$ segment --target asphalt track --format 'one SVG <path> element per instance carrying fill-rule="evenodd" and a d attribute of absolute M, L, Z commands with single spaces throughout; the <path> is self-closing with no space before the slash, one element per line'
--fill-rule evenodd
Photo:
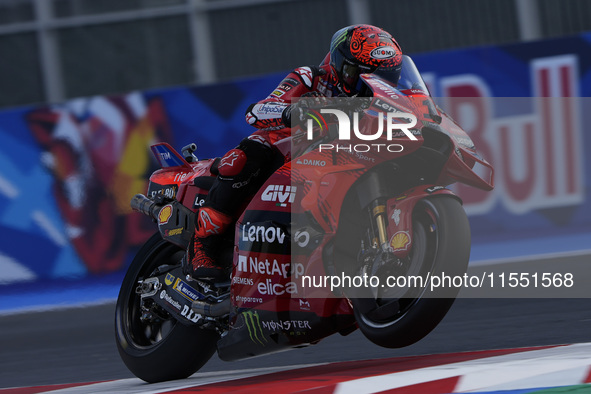
<path fill-rule="evenodd" d="M 214 356 L 200 372 L 219 372 L 258 368 L 342 361 L 386 358 L 410 355 L 417 355 L 586 342 L 591 341 L 591 300 L 586 298 L 572 299 L 459 299 L 439 326 L 427 337 L 413 346 L 395 350 L 381 348 L 369 342 L 357 331 L 345 338 L 337 334 L 309 347 L 232 363 L 222 362 Z M 0 317 L 0 388 L 113 380 L 133 377 L 121 361 L 116 349 L 113 333 L 114 303 L 105 305 L 41 312 L 32 312 Z M 589 262 L 589 256 L 580 256 L 580 262 Z"/>

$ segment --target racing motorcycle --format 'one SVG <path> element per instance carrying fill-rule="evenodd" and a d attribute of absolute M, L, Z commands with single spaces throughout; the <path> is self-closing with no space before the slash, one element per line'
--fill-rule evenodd
<path fill-rule="evenodd" d="M 147 195 L 137 194 L 130 203 L 133 209 L 151 217 L 159 229 L 136 254 L 123 281 L 116 307 L 116 342 L 123 361 L 136 376 L 150 383 L 188 377 L 202 367 L 216 351 L 222 360 L 235 360 L 313 344 L 334 333 L 346 335 L 358 329 L 372 342 L 391 349 L 407 346 L 421 340 L 443 319 L 460 290 L 451 286 L 433 287 L 427 279 L 439 275 L 464 275 L 470 255 L 470 227 L 460 199 L 447 186 L 459 182 L 487 191 L 493 188 L 493 167 L 478 155 L 470 138 L 449 116 L 436 106 L 411 58 L 404 56 L 401 78 L 394 83 L 378 72 L 361 75 L 364 101 L 357 139 L 344 142 L 324 118 L 315 117 L 315 128 L 278 142 L 277 149 L 291 152 L 290 162 L 278 162 L 262 186 L 245 203 L 237 224 L 220 239 L 221 259 L 230 269 L 227 281 L 195 279 L 182 273 L 181 260 L 193 235 L 195 214 L 206 198 L 216 176 L 219 158 L 197 160 L 194 143 L 183 148 L 180 154 L 165 142 L 150 147 L 161 167 L 151 175 Z M 362 130 L 373 130 L 384 118 L 384 112 L 415 115 L 416 125 L 373 138 L 371 145 Z M 319 138 L 300 143 L 320 128 Z"/>

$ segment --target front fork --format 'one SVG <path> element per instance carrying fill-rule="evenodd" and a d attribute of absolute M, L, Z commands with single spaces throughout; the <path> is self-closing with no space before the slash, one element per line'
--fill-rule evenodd
<path fill-rule="evenodd" d="M 376 198 L 370 205 L 369 209 L 370 217 L 370 221 L 372 229 L 372 243 L 374 247 L 380 246 L 383 251 L 387 250 L 388 246 L 387 226 L 388 222 L 387 213 L 386 199 L 382 198 Z"/>

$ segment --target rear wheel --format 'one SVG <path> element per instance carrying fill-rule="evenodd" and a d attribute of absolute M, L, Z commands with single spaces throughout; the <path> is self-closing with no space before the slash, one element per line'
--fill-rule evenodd
<path fill-rule="evenodd" d="M 148 240 L 134 258 L 123 281 L 117 302 L 115 319 L 116 341 L 121 358 L 133 374 L 144 381 L 151 383 L 188 377 L 204 365 L 214 353 L 219 336 L 215 331 L 202 329 L 198 327 L 183 325 L 163 310 L 156 308 L 148 311 L 142 304 L 140 295 L 135 293 L 139 281 L 150 277 L 157 267 L 167 264 L 172 265 L 178 264 L 185 251 L 166 241 L 157 233 Z"/>
<path fill-rule="evenodd" d="M 402 259 L 393 258 L 386 262 L 382 255 L 374 258 L 363 257 L 358 250 L 357 255 L 357 275 L 379 276 L 381 286 L 354 292 L 351 298 L 356 319 L 360 329 L 369 340 L 383 347 L 397 348 L 411 345 L 424 337 L 436 327 L 443 318 L 455 300 L 459 289 L 450 286 L 438 288 L 431 292 L 427 278 L 444 275 L 452 277 L 461 276 L 466 272 L 470 251 L 470 232 L 468 220 L 460 202 L 447 194 L 426 198 L 418 202 L 413 212 L 412 248 L 406 258 Z M 388 277 L 397 277 L 404 280 L 396 285 L 389 284 L 382 287 Z M 358 234 L 361 239 L 370 232 L 369 225 Z"/>

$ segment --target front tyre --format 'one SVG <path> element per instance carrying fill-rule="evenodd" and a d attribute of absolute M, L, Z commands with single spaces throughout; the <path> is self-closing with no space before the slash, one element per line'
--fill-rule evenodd
<path fill-rule="evenodd" d="M 422 339 L 436 327 L 446 314 L 460 289 L 448 286 L 437 288 L 432 292 L 427 281 L 422 288 L 413 288 L 405 290 L 390 288 L 376 292 L 370 297 L 351 299 L 355 315 L 360 329 L 367 338 L 374 343 L 387 348 L 398 348 L 408 346 Z M 451 277 L 464 275 L 469 261 L 471 237 L 468 219 L 458 199 L 449 195 L 440 195 L 426 198 L 418 202 L 413 212 L 413 246 L 407 258 L 402 261 L 405 277 L 418 276 L 425 278 L 444 274 Z M 396 270 L 387 274 L 392 275 Z"/>
<path fill-rule="evenodd" d="M 139 281 L 148 278 L 157 267 L 167 264 L 172 265 L 178 264 L 183 255 L 184 251 L 162 239 L 159 233 L 155 233 L 142 247 L 133 260 L 123 281 L 117 302 L 115 320 L 116 343 L 122 360 L 133 374 L 144 381 L 151 383 L 185 378 L 193 374 L 209 360 L 215 351 L 218 338 L 217 332 L 196 327 L 183 325 L 166 313 L 161 313 L 146 319 L 146 309 L 142 310 L 141 297 L 135 291 Z"/>

